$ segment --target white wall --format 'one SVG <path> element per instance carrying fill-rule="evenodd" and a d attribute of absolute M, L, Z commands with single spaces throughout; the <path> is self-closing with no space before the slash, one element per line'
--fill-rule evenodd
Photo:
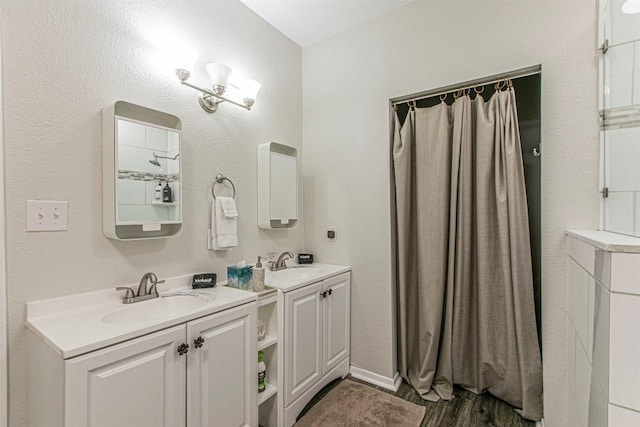
<path fill-rule="evenodd" d="M 0 115 L 0 320 L 0 352 L 0 427 L 7 427 L 8 403 L 8 384 L 7 375 L 8 371 L 7 360 L 8 355 L 7 348 L 7 325 L 5 319 L 7 319 L 6 264 L 6 237 L 5 214 L 4 161 L 3 118 Z M 0 57 L 0 85 L 2 84 L 2 66 Z M 0 88 L 0 107 L 2 104 L 2 88 Z M 0 35 L 0 55 L 1 57 L 1 33 Z M 1 14 L 0 16 L 0 28 L 1 26 Z"/>
<path fill-rule="evenodd" d="M 236 1 L 202 2 L 157 1 L 139 2 L 19 2 L 2 2 L 2 35 L 7 232 L 10 368 L 10 426 L 25 426 L 26 407 L 24 302 L 134 283 L 148 270 L 162 277 L 201 271 L 215 271 L 224 279 L 226 265 L 244 258 L 253 262 L 255 255 L 271 251 L 302 250 L 302 229 L 272 232 L 258 230 L 256 219 L 256 145 L 272 140 L 302 148 L 301 49 Z M 125 100 L 180 116 L 183 124 L 183 172 L 184 232 L 178 238 L 136 242 L 109 241 L 102 233 L 101 109 L 117 100 Z M 195 91 L 180 86 L 172 72 L 157 69 L 151 40 L 154 33 L 175 34 L 199 51 L 201 56 L 193 82 L 208 85 L 203 63 L 221 61 L 259 80 L 264 85 L 251 112 L 224 104 L 215 115 L 207 115 L 198 105 Z M 232 178 L 238 191 L 240 247 L 223 255 L 206 250 L 206 236 L 209 219 L 209 186 L 218 172 Z M 25 233 L 25 201 L 29 199 L 69 200 L 69 232 Z"/>
<path fill-rule="evenodd" d="M 595 47 L 596 1 L 450 2 L 416 2 L 358 28 L 306 48 L 303 55 L 304 101 L 305 245 L 323 262 L 350 263 L 353 267 L 352 304 L 352 364 L 390 378 L 395 370 L 393 336 L 391 253 L 389 139 L 389 98 L 400 96 L 542 63 L 543 105 L 543 326 L 545 406 L 545 420 L 550 427 L 566 425 L 567 387 L 566 289 L 564 231 L 568 228 L 593 228 L 597 227 L 598 125 L 596 88 L 597 60 Z M 332 243 L 323 236 L 328 225 L 338 226 L 338 240 Z"/>

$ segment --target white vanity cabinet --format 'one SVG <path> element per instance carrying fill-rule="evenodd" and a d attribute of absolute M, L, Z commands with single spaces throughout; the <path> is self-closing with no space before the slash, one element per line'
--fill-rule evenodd
<path fill-rule="evenodd" d="M 285 294 L 285 340 L 286 344 L 284 364 L 285 368 L 285 407 L 291 403 L 320 379 L 323 373 L 323 338 L 322 331 L 323 321 L 322 302 L 323 283 L 319 282 Z"/>
<path fill-rule="evenodd" d="M 257 305 L 251 302 L 127 341 L 65 360 L 32 332 L 28 334 L 29 355 L 29 426 L 34 427 L 170 427 L 257 426 L 256 394 L 257 390 L 257 360 L 256 337 Z M 185 353 L 184 344 L 190 345 Z"/>
<path fill-rule="evenodd" d="M 195 320 L 186 324 L 190 347 L 201 346 L 190 351 L 187 366 L 187 427 L 240 426 L 257 426 L 257 348 L 256 340 L 257 310 L 256 304 L 250 304 L 250 307 L 240 307 Z"/>
<path fill-rule="evenodd" d="M 335 367 L 350 354 L 350 274 L 348 273 L 342 275 L 330 278 L 323 282 L 324 291 L 328 292 L 323 300 L 323 373 L 328 372 Z"/>
<path fill-rule="evenodd" d="M 350 338 L 350 273 L 346 272 L 289 292 L 285 292 L 285 318 L 284 387 L 285 425 L 289 426 L 293 424 L 297 415 L 318 391 L 332 380 L 346 375 L 349 370 Z"/>
<path fill-rule="evenodd" d="M 184 326 L 178 326 L 157 333 L 116 345 L 65 361 L 64 366 L 65 376 L 64 380 L 65 420 L 64 425 L 69 427 L 96 426 L 168 427 L 184 425 L 185 401 L 185 385 L 186 359 L 175 351 L 185 340 Z M 31 426 L 48 426 L 51 421 L 46 414 L 42 414 L 45 418 L 37 422 L 31 418 Z"/>

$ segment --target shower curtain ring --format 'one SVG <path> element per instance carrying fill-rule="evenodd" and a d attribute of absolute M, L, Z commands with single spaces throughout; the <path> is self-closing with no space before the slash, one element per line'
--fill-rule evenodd
<path fill-rule="evenodd" d="M 484 90 L 484 85 L 480 85 L 482 86 L 476 86 L 475 85 L 474 90 L 477 95 L 481 94 Z M 479 88 L 481 89 L 478 89 Z"/>
<path fill-rule="evenodd" d="M 407 102 L 408 106 L 412 109 L 410 110 L 415 110 L 416 104 L 414 100 L 411 100 Z"/>
<path fill-rule="evenodd" d="M 463 92 L 465 96 L 469 96 L 471 91 L 471 90 L 472 89 L 468 88 L 463 91 Z"/>
<path fill-rule="evenodd" d="M 446 98 L 447 96 L 447 94 L 442 94 L 441 96 L 440 94 L 440 99 L 441 103 L 445 103 Z"/>

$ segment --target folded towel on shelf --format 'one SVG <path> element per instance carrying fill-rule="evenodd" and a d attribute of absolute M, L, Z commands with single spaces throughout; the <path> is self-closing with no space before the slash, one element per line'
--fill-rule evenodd
<path fill-rule="evenodd" d="M 231 197 L 219 197 L 221 196 L 215 198 L 219 200 L 225 217 L 228 218 L 233 218 L 238 216 L 237 208 L 236 207 L 235 200 Z"/>
<path fill-rule="evenodd" d="M 228 250 L 238 245 L 237 228 L 237 216 L 229 218 L 225 216 L 219 196 L 212 204 L 211 226 L 212 232 L 212 246 L 214 250 Z"/>

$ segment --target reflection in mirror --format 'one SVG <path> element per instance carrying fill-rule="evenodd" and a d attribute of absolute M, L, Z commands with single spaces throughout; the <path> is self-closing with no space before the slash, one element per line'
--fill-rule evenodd
<path fill-rule="evenodd" d="M 280 225 L 285 226 L 289 224 L 290 220 L 297 220 L 298 216 L 297 183 L 297 157 L 276 152 L 271 152 L 270 155 L 270 218 L 271 222 L 278 221 Z"/>
<path fill-rule="evenodd" d="M 298 204 L 298 173 L 297 150 L 293 147 L 273 142 L 258 145 L 258 227 L 264 229 L 283 229 L 296 227 L 299 219 Z"/>
<path fill-rule="evenodd" d="M 166 223 L 180 222 L 179 202 L 180 198 L 180 131 L 139 122 L 117 116 L 116 121 L 117 161 L 117 224 L 136 224 L 153 222 Z"/>

